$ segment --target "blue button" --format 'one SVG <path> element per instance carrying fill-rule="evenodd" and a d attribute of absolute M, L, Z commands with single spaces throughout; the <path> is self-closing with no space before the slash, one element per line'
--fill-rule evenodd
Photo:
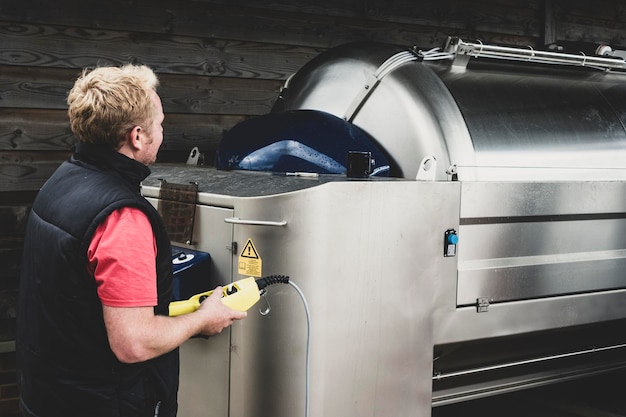
<path fill-rule="evenodd" d="M 455 234 L 449 234 L 447 238 L 449 244 L 451 244 L 456 245 L 458 242 L 458 236 Z"/>

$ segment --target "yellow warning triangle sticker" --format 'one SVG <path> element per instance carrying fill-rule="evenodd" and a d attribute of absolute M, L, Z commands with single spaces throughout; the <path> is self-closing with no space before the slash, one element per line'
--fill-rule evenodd
<path fill-rule="evenodd" d="M 260 258 L 256 249 L 251 239 L 248 239 L 240 255 L 240 257 L 242 257 L 254 259 L 260 259 Z"/>
<path fill-rule="evenodd" d="M 262 260 L 259 255 L 251 239 L 248 239 L 239 257 L 238 264 L 238 274 L 245 275 L 255 277 L 262 277 Z"/>

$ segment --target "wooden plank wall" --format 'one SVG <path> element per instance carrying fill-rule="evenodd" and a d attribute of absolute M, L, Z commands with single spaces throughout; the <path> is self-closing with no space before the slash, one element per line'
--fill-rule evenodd
<path fill-rule="evenodd" d="M 549 42 L 592 51 L 599 42 L 626 49 L 626 7 L 617 0 L 598 0 L 591 2 L 580 0 L 421 0 L 279 0 L 267 1 L 245 0 L 79 0 L 3 0 L 0 4 L 0 265 L 0 341 L 12 339 L 21 241 L 30 204 L 38 189 L 59 164 L 69 156 L 75 141 L 67 124 L 65 96 L 81 68 L 130 62 L 150 65 L 159 74 L 162 86 L 160 90 L 166 116 L 164 124 L 165 138 L 159 157 L 160 162 L 184 162 L 191 148 L 198 145 L 208 166 L 213 163 L 214 153 L 224 131 L 246 118 L 269 112 L 285 79 L 319 53 L 334 46 L 353 41 L 369 40 L 425 48 L 442 45 L 448 35 L 491 43 L 525 45 L 541 48 Z"/>
<path fill-rule="evenodd" d="M 198 146 L 205 157 L 205 163 L 212 164 L 216 147 L 224 131 L 245 118 L 268 112 L 286 78 L 323 50 L 346 42 L 368 40 L 427 48 L 441 45 L 449 34 L 494 43 L 526 45 L 541 49 L 546 39 L 577 47 L 605 42 L 615 47 L 624 46 L 625 7 L 615 0 L 593 2 L 557 0 L 486 0 L 469 2 L 461 0 L 390 1 L 352 0 L 276 0 L 271 2 L 223 0 L 171 1 L 113 0 L 91 1 L 4 0 L 0 6 L 0 192 L 36 191 L 55 168 L 71 151 L 74 141 L 67 124 L 65 96 L 82 67 L 130 62 L 149 64 L 159 73 L 162 83 L 160 91 L 166 112 L 165 141 L 160 154 L 160 162 L 184 161 L 192 146 Z"/>

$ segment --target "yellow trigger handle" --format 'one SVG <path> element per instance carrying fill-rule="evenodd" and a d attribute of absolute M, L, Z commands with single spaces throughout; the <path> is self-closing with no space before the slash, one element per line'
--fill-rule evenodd
<path fill-rule="evenodd" d="M 221 300 L 226 306 L 239 311 L 246 311 L 256 303 L 260 298 L 260 291 L 254 277 L 248 277 L 227 285 L 223 287 L 223 294 Z M 213 293 L 213 290 L 194 295 L 186 300 L 170 302 L 169 307 L 169 316 L 177 316 L 190 313 L 195 311 L 199 308 L 202 301 Z"/>

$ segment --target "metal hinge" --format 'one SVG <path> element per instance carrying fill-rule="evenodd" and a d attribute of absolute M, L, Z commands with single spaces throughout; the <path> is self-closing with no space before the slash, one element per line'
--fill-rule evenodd
<path fill-rule="evenodd" d="M 226 249 L 230 251 L 232 254 L 236 254 L 238 249 L 238 245 L 236 241 L 232 241 L 230 246 L 226 246 Z"/>

